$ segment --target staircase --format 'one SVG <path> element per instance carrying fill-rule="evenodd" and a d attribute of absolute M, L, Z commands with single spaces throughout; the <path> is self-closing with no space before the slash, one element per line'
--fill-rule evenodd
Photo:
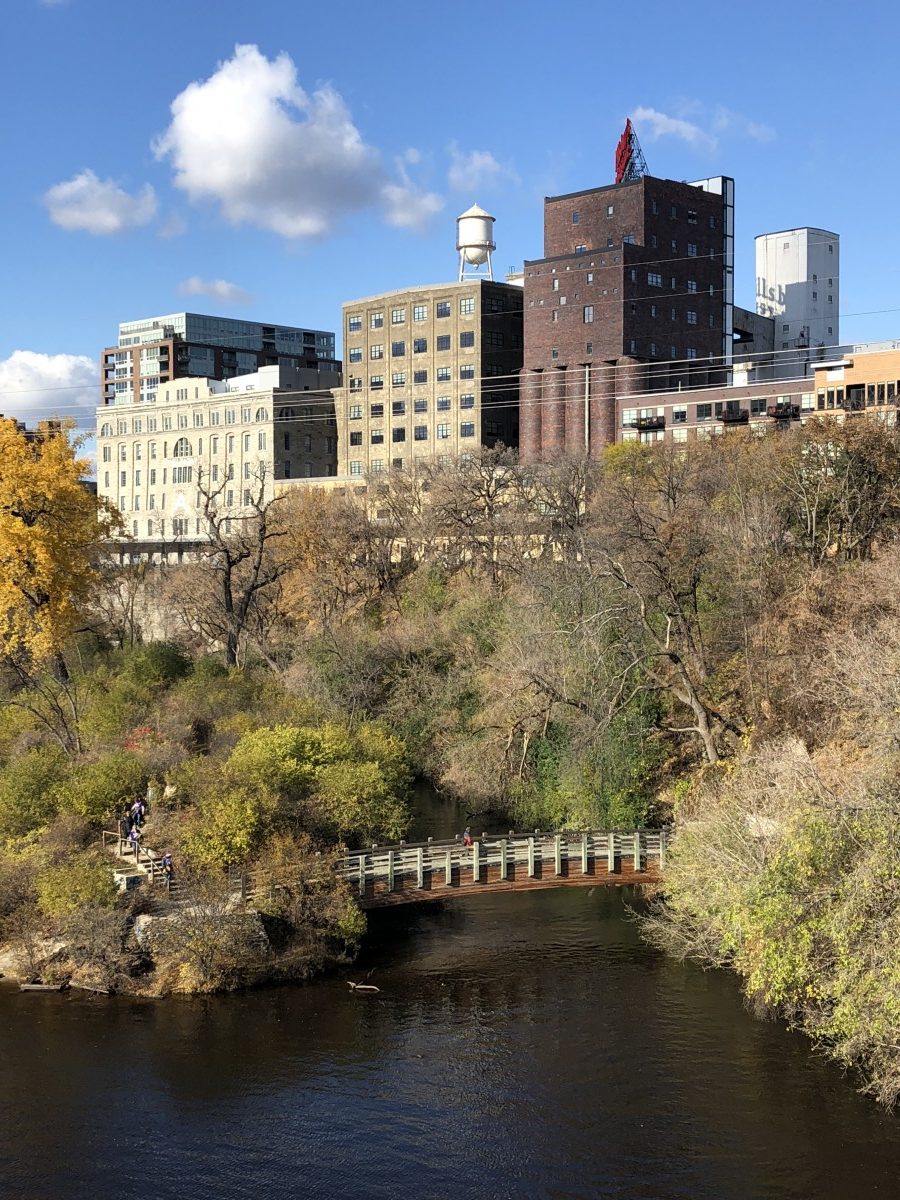
<path fill-rule="evenodd" d="M 110 853 L 119 861 L 119 865 L 112 869 L 117 890 L 124 892 L 138 886 L 146 886 L 152 890 L 154 901 L 154 908 L 177 902 L 180 897 L 180 885 L 177 879 L 166 874 L 162 866 L 162 855 L 150 848 L 139 843 L 136 847 L 117 831 L 104 831 L 102 835 L 103 850 Z"/>

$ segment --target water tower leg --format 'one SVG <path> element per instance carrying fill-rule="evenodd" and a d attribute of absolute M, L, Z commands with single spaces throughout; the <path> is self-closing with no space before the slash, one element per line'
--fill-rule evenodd
<path fill-rule="evenodd" d="M 489 281 L 493 281 L 492 258 L 491 252 L 492 251 L 488 250 L 487 255 L 487 277 Z"/>

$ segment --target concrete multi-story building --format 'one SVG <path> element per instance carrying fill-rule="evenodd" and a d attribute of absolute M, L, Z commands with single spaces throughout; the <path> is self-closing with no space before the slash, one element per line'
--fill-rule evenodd
<path fill-rule="evenodd" d="M 120 323 L 118 345 L 104 349 L 100 360 L 104 405 L 152 403 L 162 383 L 181 378 L 226 379 L 274 364 L 305 372 L 300 385 L 313 391 L 339 382 L 340 363 L 335 359 L 335 334 L 331 332 L 183 312 Z"/>
<path fill-rule="evenodd" d="M 447 460 L 482 446 L 518 445 L 518 374 L 522 365 L 522 288 L 485 279 L 467 279 L 461 282 L 401 289 L 343 304 L 345 385 L 334 393 L 338 426 L 339 476 L 355 477 L 407 467 L 417 459 Z"/>
<path fill-rule="evenodd" d="M 786 378 L 802 374 L 830 348 L 839 346 L 839 236 L 832 232 L 810 226 L 758 235 L 755 240 L 756 270 L 756 313 L 773 320 L 773 378 Z"/>
<path fill-rule="evenodd" d="M 626 182 L 544 199 L 544 257 L 524 264 L 524 322 L 525 346 L 520 433 L 521 457 L 527 462 L 564 453 L 597 455 L 615 439 L 616 398 L 620 393 L 675 390 L 700 383 L 726 382 L 731 361 L 733 330 L 733 243 L 734 181 L 725 176 L 687 184 L 644 176 Z"/>
<path fill-rule="evenodd" d="M 205 493 L 215 492 L 217 509 L 226 515 L 245 516 L 260 493 L 267 499 L 286 481 L 334 477 L 337 463 L 337 439 L 332 393 L 311 392 L 298 385 L 300 372 L 278 365 L 224 381 L 208 379 L 179 379 L 160 384 L 153 404 L 137 403 L 98 408 L 97 462 L 98 492 L 118 507 L 125 521 L 125 534 L 136 542 L 136 551 L 180 539 L 202 540 L 206 533 L 202 513 Z"/>

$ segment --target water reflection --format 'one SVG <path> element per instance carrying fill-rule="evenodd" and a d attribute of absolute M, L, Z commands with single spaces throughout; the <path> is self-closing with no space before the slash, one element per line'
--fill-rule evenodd
<path fill-rule="evenodd" d="M 379 995 L 352 995 L 341 978 L 227 998 L 149 1002 L 0 991 L 0 1196 L 43 1197 L 358 1197 L 420 1200 L 487 1197 L 748 1200 L 893 1195 L 900 1159 L 900 1129 L 829 1066 L 811 1056 L 802 1039 L 744 1013 L 733 979 L 675 965 L 641 944 L 616 889 L 495 895 L 376 915 L 365 959 L 352 973 L 373 969 Z"/>

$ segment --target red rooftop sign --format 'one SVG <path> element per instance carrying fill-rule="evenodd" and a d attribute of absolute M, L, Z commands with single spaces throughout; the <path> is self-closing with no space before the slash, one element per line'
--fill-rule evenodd
<path fill-rule="evenodd" d="M 633 134 L 631 122 L 629 117 L 617 145 L 615 155 L 615 183 L 619 185 L 630 172 L 632 166 Z"/>

